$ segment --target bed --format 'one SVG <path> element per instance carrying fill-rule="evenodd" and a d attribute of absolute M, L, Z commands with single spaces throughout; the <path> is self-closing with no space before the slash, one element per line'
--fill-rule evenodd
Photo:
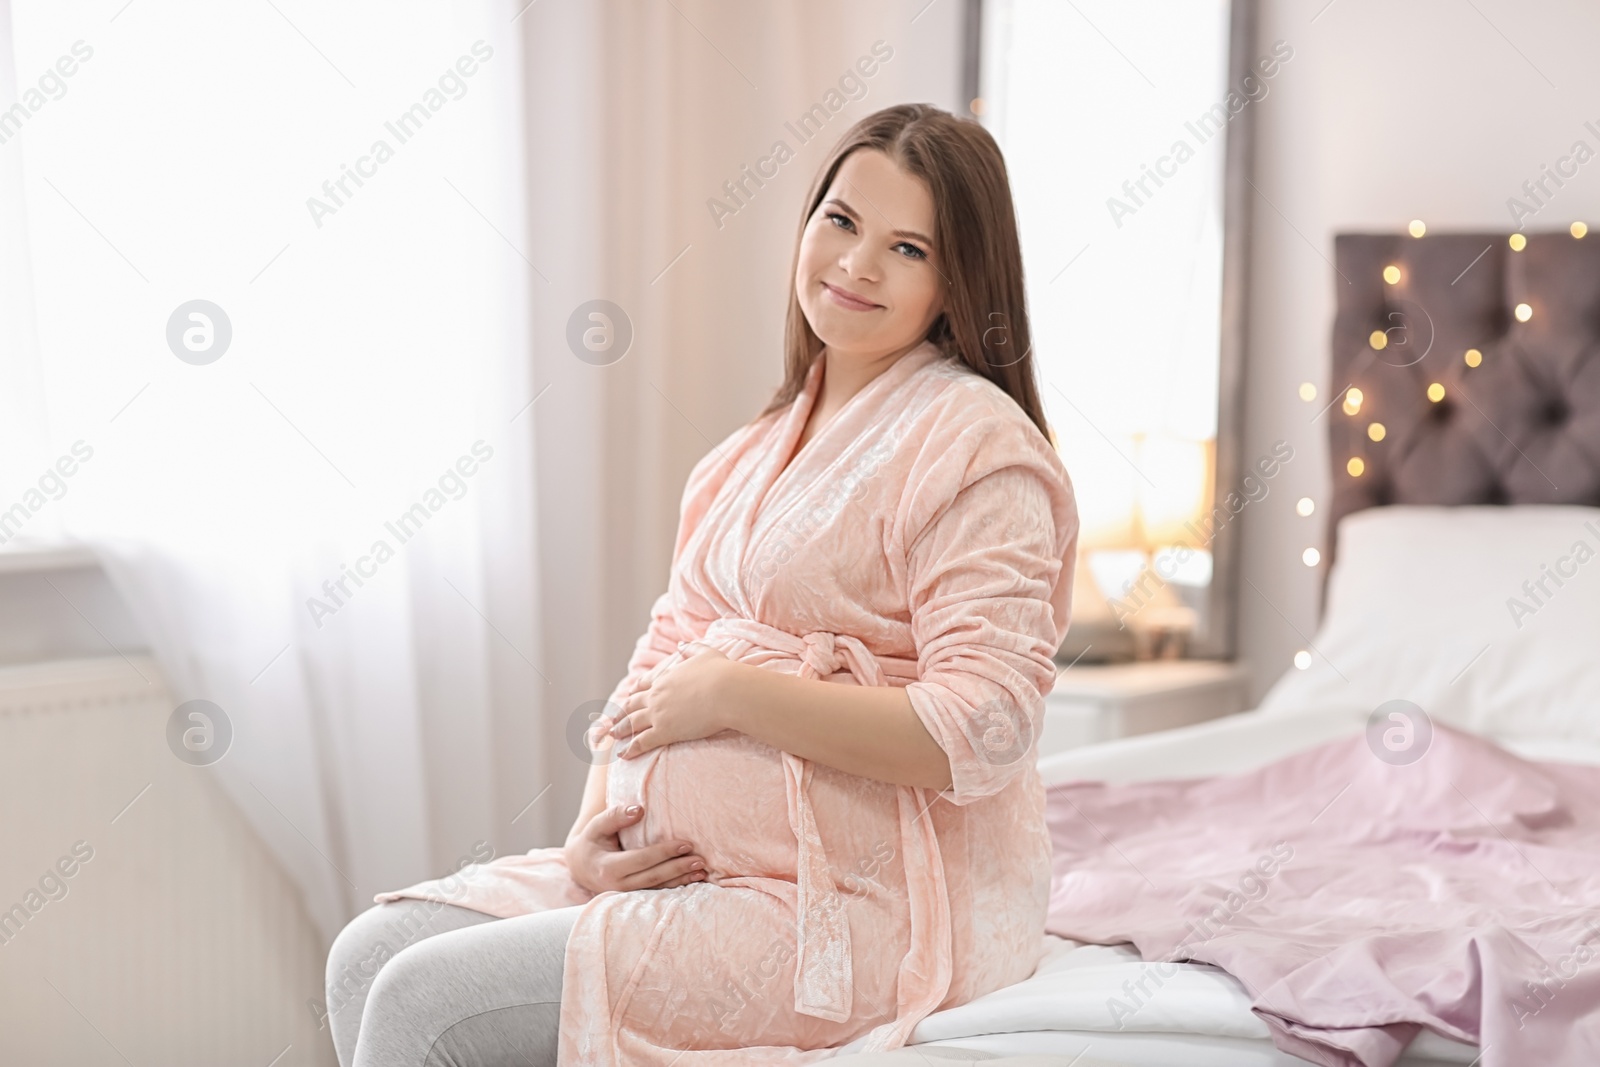
<path fill-rule="evenodd" d="M 1600 244 L 1563 233 L 1529 234 L 1519 249 L 1504 234 L 1342 235 L 1336 239 L 1338 306 L 1332 341 L 1332 380 L 1312 423 L 1327 437 L 1334 489 L 1326 511 L 1328 558 L 1323 618 L 1308 646 L 1313 662 L 1282 675 L 1255 710 L 1183 729 L 1092 746 L 1040 761 L 1045 785 L 1091 781 L 1119 784 L 1237 774 L 1371 730 L 1375 708 L 1397 698 L 1411 701 L 1433 723 L 1471 732 L 1526 760 L 1600 766 L 1600 444 Z M 1141 956 L 1129 945 L 1091 944 L 1047 934 L 1041 967 L 1026 981 L 922 1021 L 910 1047 L 888 1054 L 842 1056 L 863 1065 L 989 1061 L 1012 1067 L 1118 1064 L 1248 1067 L 1315 1062 L 1278 1049 L 1243 984 L 1219 967 L 1186 962 L 1133 1021 L 1114 1022 L 1108 999 L 1141 969 Z M 1396 1063 L 1476 1063 L 1490 1050 L 1424 1029 Z M 1571 1062 L 1600 1062 L 1600 1050 L 1587 1046 Z"/>

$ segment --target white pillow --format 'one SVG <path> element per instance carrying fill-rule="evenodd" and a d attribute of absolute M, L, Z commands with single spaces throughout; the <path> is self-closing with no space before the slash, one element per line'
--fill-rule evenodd
<path fill-rule="evenodd" d="M 1489 736 L 1600 739 L 1600 508 L 1561 506 L 1494 506 L 1448 507 L 1381 506 L 1352 513 L 1340 521 L 1337 559 L 1330 574 L 1327 609 L 1313 642 L 1311 667 L 1289 670 L 1270 688 L 1260 707 L 1265 713 L 1292 713 L 1330 707 L 1357 707 L 1370 711 L 1391 698 L 1412 700 L 1434 719 Z"/>

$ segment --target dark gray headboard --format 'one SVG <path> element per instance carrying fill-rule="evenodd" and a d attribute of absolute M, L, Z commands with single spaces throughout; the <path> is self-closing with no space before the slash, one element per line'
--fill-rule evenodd
<path fill-rule="evenodd" d="M 1335 493 L 1327 511 L 1329 564 L 1336 553 L 1337 522 L 1352 511 L 1380 505 L 1557 504 L 1600 505 L 1600 231 L 1580 238 L 1563 231 L 1527 234 L 1521 251 L 1511 248 L 1509 233 L 1461 233 L 1434 235 L 1344 234 L 1335 237 L 1337 312 L 1332 341 L 1332 380 L 1319 403 L 1333 402 L 1327 411 Z M 1363 393 L 1358 414 L 1347 414 L 1343 401 L 1351 386 Z M 1381 441 L 1368 436 L 1372 422 L 1384 427 Z M 1352 457 L 1365 464 L 1359 476 L 1347 469 Z M 1429 386 L 1438 383 L 1444 399 L 1430 400 Z M 1373 348 L 1374 331 L 1384 332 L 1384 348 Z M 1398 283 L 1384 280 L 1390 266 L 1399 269 Z M 1482 354 L 1475 367 L 1465 358 L 1470 348 Z M 1519 303 L 1532 310 L 1525 322 L 1516 316 Z"/>

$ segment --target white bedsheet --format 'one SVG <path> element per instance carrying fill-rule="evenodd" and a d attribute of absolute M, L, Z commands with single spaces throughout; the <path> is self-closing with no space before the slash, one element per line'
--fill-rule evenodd
<path fill-rule="evenodd" d="M 952 1045 L 1011 1055 L 1026 1053 L 1087 1054 L 1118 1063 L 1226 1067 L 1282 1067 L 1309 1062 L 1274 1048 L 1267 1025 L 1250 1010 L 1251 998 L 1233 976 L 1208 964 L 1183 964 L 1156 989 L 1147 975 L 1148 966 L 1131 947 L 1087 945 L 1047 934 L 1047 955 L 1034 977 L 963 1006 L 929 1016 L 913 1033 L 914 1044 Z M 1423 1032 L 1400 1063 L 1471 1063 L 1478 1055 L 1477 1047 Z M 1143 977 L 1154 993 L 1119 1029 L 1107 999 Z"/>
<path fill-rule="evenodd" d="M 1119 1028 L 1107 1000 L 1144 975 L 1147 967 L 1130 946 L 1097 946 L 1046 935 L 1046 955 L 1034 977 L 962 1006 L 928 1016 L 912 1033 L 912 1044 L 968 1048 L 1004 1055 L 1039 1053 L 1072 1056 L 1083 1053 L 1115 1063 L 1156 1067 L 1283 1067 L 1310 1062 L 1275 1049 L 1266 1024 L 1250 1011 L 1251 998 L 1232 976 L 1211 965 L 1184 964 Z M 1301 715 L 1245 713 L 1181 729 L 1075 749 L 1040 762 L 1040 772 L 1047 785 L 1074 778 L 1122 782 L 1239 772 L 1365 728 L 1364 712 L 1329 710 Z M 1494 738 L 1507 749 L 1526 758 L 1600 764 L 1600 746 L 1562 738 Z M 1473 1063 L 1478 1048 L 1423 1031 L 1399 1063 Z M 860 1042 L 843 1047 L 845 1055 L 858 1049 Z"/>

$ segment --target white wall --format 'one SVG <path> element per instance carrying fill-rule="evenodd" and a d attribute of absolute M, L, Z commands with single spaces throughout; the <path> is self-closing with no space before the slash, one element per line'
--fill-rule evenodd
<path fill-rule="evenodd" d="M 1505 202 L 1581 137 L 1600 148 L 1584 121 L 1600 122 L 1600 66 L 1593 63 L 1593 42 L 1600 39 L 1600 6 L 1580 0 L 1332 0 L 1262 0 L 1258 52 L 1281 37 L 1295 52 L 1258 107 L 1250 329 L 1244 458 L 1248 461 L 1284 438 L 1296 451 L 1270 496 L 1242 512 L 1242 571 L 1261 593 L 1241 582 L 1240 652 L 1251 674 L 1252 704 L 1314 634 L 1323 575 L 1300 562 L 1304 547 L 1322 545 L 1323 513 L 1300 519 L 1293 505 L 1303 495 L 1325 507 L 1330 495 L 1325 419 L 1309 424 L 1328 397 L 1329 338 L 1335 307 L 1333 236 L 1343 231 L 1402 230 L 1413 217 L 1426 221 L 1429 231 L 1517 229 Z M 1600 226 L 1599 159 L 1582 168 L 1524 228 L 1529 232 L 1565 228 L 1576 218 Z M 1315 382 L 1323 399 L 1307 405 L 1296 394 L 1301 381 Z"/>

